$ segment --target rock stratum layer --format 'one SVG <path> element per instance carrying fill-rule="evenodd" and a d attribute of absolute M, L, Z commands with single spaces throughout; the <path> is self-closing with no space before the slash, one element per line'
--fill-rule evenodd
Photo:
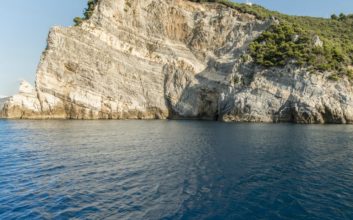
<path fill-rule="evenodd" d="M 249 14 L 244 14 L 220 4 L 210 3 L 197 3 L 181 0 L 99 0 L 91 18 L 78 26 L 65 28 L 55 27 L 50 31 L 47 47 L 43 54 L 38 67 L 35 88 L 25 82 L 21 83 L 19 94 L 0 100 L 1 118 L 42 119 L 162 119 L 171 118 L 194 119 L 207 119 L 227 121 L 319 123 L 353 123 L 353 93 L 351 84 L 347 78 L 334 82 L 327 79 L 328 73 L 311 74 L 305 69 L 289 64 L 283 68 L 273 68 L 267 69 L 257 66 L 247 54 L 248 45 L 272 24 L 272 20 L 262 21 Z"/>

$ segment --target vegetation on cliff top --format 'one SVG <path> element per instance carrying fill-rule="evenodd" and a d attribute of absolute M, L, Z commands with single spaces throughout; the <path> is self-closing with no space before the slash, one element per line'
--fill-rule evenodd
<path fill-rule="evenodd" d="M 94 10 L 95 7 L 98 2 L 98 0 L 88 0 L 87 5 L 87 7 L 84 12 L 84 16 L 82 17 L 75 17 L 73 21 L 74 21 L 75 25 L 75 26 L 79 26 L 84 20 L 88 20 L 93 14 Z"/>
<path fill-rule="evenodd" d="M 353 79 L 353 15 L 332 15 L 330 19 L 301 16 L 291 16 L 268 10 L 261 6 L 255 4 L 251 6 L 246 4 L 235 3 L 228 0 L 189 0 L 195 2 L 208 2 L 219 3 L 238 10 L 239 12 L 251 14 L 261 20 L 271 19 L 279 21 L 273 23 L 269 29 L 264 32 L 253 42 L 249 46 L 249 53 L 257 64 L 266 67 L 284 66 L 290 62 L 299 66 L 309 67 L 314 71 L 330 71 L 335 72 L 331 79 L 337 79 L 344 74 Z M 83 20 L 88 20 L 92 15 L 98 0 L 88 0 L 87 7 L 84 12 L 84 17 L 75 17 L 74 21 L 76 26 L 82 24 Z"/>
<path fill-rule="evenodd" d="M 353 61 L 353 15 L 332 15 L 330 19 L 309 17 L 305 16 L 291 16 L 268 10 L 261 6 L 257 5 L 250 5 L 235 3 L 228 0 L 189 0 L 195 2 L 210 2 L 219 3 L 235 9 L 243 13 L 252 14 L 261 20 L 270 19 L 276 19 L 280 22 L 275 22 L 268 30 L 262 33 L 257 40 L 250 44 L 249 48 L 249 52 L 256 63 L 265 67 L 283 66 L 290 62 L 300 66 L 310 67 L 314 71 L 331 71 L 335 74 L 330 78 L 336 80 L 341 76 L 346 74 L 349 78 L 353 78 L 353 73 L 352 69 Z"/>

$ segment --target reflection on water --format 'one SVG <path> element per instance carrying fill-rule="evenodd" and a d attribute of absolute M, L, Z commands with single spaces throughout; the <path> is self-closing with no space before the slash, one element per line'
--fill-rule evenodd
<path fill-rule="evenodd" d="M 0 121 L 0 219 L 66 219 L 70 218 L 91 219 L 284 219 L 353 219 L 353 126 L 302 126 L 287 124 L 276 125 L 268 124 L 229 124 L 213 122 L 187 121 Z"/>

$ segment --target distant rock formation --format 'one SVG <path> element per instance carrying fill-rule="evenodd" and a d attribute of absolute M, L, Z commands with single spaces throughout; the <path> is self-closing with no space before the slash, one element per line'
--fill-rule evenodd
<path fill-rule="evenodd" d="M 1 118 L 70 119 L 164 119 L 168 118 L 199 119 L 209 119 L 226 121 L 319 123 L 353 123 L 353 95 L 352 86 L 348 79 L 343 79 L 337 82 L 327 80 L 328 73 L 310 74 L 308 70 L 289 64 L 283 68 L 275 68 L 265 69 L 254 64 L 247 54 L 248 45 L 270 26 L 273 20 L 260 21 L 252 15 L 242 13 L 220 4 L 210 3 L 197 3 L 181 0 L 99 0 L 92 17 L 78 26 L 66 28 L 55 27 L 49 32 L 48 45 L 42 56 L 38 69 L 35 89 L 26 82 L 21 83 L 19 94 L 12 96 L 1 104 Z M 321 40 L 317 38 L 318 47 Z"/>

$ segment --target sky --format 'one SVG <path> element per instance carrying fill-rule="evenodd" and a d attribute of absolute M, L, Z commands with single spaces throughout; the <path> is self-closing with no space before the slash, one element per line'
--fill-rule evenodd
<path fill-rule="evenodd" d="M 1 0 L 0 27 L 1 27 L 0 36 L 0 96 L 6 96 L 15 94 L 18 90 L 19 84 L 21 80 L 26 80 L 34 85 L 36 69 L 40 59 L 41 54 L 46 45 L 46 40 L 50 27 L 55 25 L 66 26 L 72 25 L 73 18 L 77 16 L 81 16 L 86 5 L 87 0 Z"/>
<path fill-rule="evenodd" d="M 21 80 L 25 80 L 34 85 L 36 69 L 42 52 L 46 45 L 46 40 L 49 29 L 53 26 L 69 26 L 73 24 L 72 19 L 77 16 L 81 16 L 88 0 L 13 0 L 7 1 L 3 0 L 1 3 L 0 24 L 1 29 L 0 38 L 0 97 L 12 95 L 16 93 Z M 248 0 L 254 3 L 264 6 L 270 9 L 293 15 L 301 15 L 321 17 L 328 17 L 334 13 L 339 14 L 340 12 L 347 13 L 353 13 L 353 0 Z M 246 0 L 237 0 L 237 2 L 246 2 Z"/>

